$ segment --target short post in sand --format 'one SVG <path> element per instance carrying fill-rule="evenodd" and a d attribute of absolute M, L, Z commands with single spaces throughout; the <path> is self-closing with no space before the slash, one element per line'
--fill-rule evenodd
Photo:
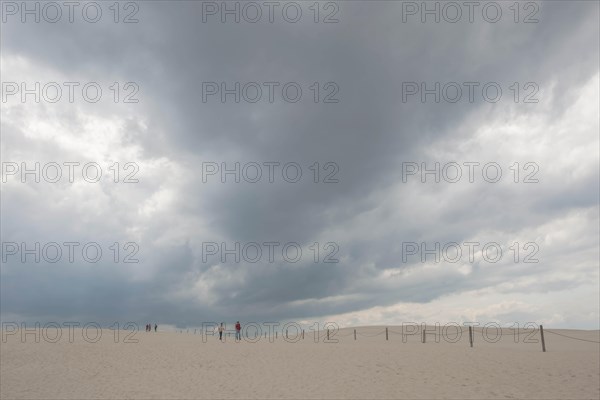
<path fill-rule="evenodd" d="M 540 325 L 540 333 L 541 337 L 542 351 L 545 352 L 546 352 L 545 341 L 544 336 L 543 327 L 544 326 Z"/>
<path fill-rule="evenodd" d="M 386 341 L 389 340 L 388 337 L 388 329 L 387 326 L 385 330 L 386 336 Z"/>
<path fill-rule="evenodd" d="M 356 329 L 354 329 L 354 339 L 356 342 Z"/>
<path fill-rule="evenodd" d="M 472 326 L 469 326 L 469 337 L 470 347 L 473 347 L 473 339 Z"/>
<path fill-rule="evenodd" d="M 426 343 L 426 335 L 425 328 L 422 333 L 422 343 Z"/>
<path fill-rule="evenodd" d="M 286 339 L 288 339 L 289 338 L 288 333 L 288 329 L 286 329 Z"/>
<path fill-rule="evenodd" d="M 329 340 L 329 329 L 327 329 L 327 340 Z"/>
<path fill-rule="evenodd" d="M 278 334 L 278 332 L 275 332 L 275 337 L 277 340 Z"/>
<path fill-rule="evenodd" d="M 304 339 L 304 328 L 302 331 L 302 339 Z"/>

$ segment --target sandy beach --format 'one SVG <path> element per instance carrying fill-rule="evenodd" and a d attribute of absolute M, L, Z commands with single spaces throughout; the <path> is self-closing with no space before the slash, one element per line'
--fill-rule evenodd
<path fill-rule="evenodd" d="M 600 395 L 600 354 L 599 331 L 563 330 L 548 329 L 545 336 L 547 352 L 542 352 L 540 343 L 522 343 L 539 337 L 525 332 L 515 336 L 513 331 L 504 329 L 498 342 L 490 330 L 487 341 L 481 329 L 476 329 L 472 349 L 466 331 L 456 340 L 456 330 L 448 329 L 445 336 L 428 333 L 424 344 L 420 334 L 402 336 L 402 327 L 389 327 L 387 341 L 384 327 L 360 327 L 354 340 L 354 328 L 342 329 L 329 339 L 338 343 L 327 343 L 324 331 L 317 340 L 315 333 L 306 331 L 305 339 L 289 337 L 287 341 L 279 335 L 275 341 L 262 337 L 254 343 L 246 340 L 236 343 L 230 336 L 222 343 L 215 337 L 185 332 L 139 332 L 133 337 L 138 343 L 124 343 L 127 333 L 121 331 L 115 344 L 115 331 L 103 330 L 101 339 L 94 343 L 84 340 L 81 330 L 74 330 L 71 344 L 66 329 L 55 344 L 43 338 L 36 344 L 34 335 L 4 334 L 0 356 L 0 398 L 5 399 L 99 399 L 135 398 L 140 399 L 245 399 L 252 398 L 369 399 L 373 398 L 418 399 L 444 398 L 449 399 L 597 399 Z M 576 340 L 559 335 L 565 335 L 589 341 Z"/>

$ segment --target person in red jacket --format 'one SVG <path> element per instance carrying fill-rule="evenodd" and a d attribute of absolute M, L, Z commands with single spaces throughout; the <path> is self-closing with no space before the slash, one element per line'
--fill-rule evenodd
<path fill-rule="evenodd" d="M 241 340 L 241 325 L 239 321 L 237 321 L 235 326 L 236 334 L 236 340 Z"/>

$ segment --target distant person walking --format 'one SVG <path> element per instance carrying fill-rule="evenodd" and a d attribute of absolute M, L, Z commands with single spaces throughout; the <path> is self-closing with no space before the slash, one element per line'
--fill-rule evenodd
<path fill-rule="evenodd" d="M 222 341 L 222 338 L 223 334 L 225 327 L 224 329 L 224 325 L 222 322 L 218 328 L 219 336 L 219 340 Z"/>
<path fill-rule="evenodd" d="M 157 324 L 155 324 L 154 327 L 154 331 L 157 332 Z"/>
<path fill-rule="evenodd" d="M 241 340 L 241 325 L 239 321 L 237 321 L 235 327 L 236 333 L 236 337 L 235 335 L 236 340 Z"/>

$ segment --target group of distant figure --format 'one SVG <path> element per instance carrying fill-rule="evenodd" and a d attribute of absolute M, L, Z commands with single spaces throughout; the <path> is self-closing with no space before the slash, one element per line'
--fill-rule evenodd
<path fill-rule="evenodd" d="M 239 321 L 237 321 L 235 325 L 235 339 L 237 340 L 241 340 L 241 325 Z M 225 332 L 225 328 L 224 323 L 221 323 L 218 329 L 219 336 L 219 340 L 223 341 L 223 333 Z"/>
<path fill-rule="evenodd" d="M 239 321 L 237 321 L 235 325 L 235 339 L 237 340 L 241 340 L 241 325 Z M 223 323 L 222 322 L 218 328 L 219 338 L 219 340 L 223 341 L 223 335 L 225 331 L 225 324 Z M 152 324 L 146 324 L 145 329 L 146 327 L 146 332 L 151 332 L 152 330 Z M 154 331 L 157 332 L 157 328 L 158 328 L 157 324 L 154 324 Z"/>

